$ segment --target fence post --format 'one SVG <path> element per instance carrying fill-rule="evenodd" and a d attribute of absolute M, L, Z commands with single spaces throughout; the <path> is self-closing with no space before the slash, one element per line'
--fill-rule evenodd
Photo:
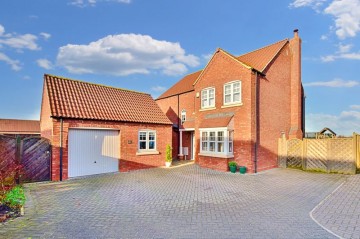
<path fill-rule="evenodd" d="M 16 135 L 15 144 L 15 161 L 17 168 L 16 167 L 16 172 L 15 176 L 16 184 L 19 184 L 20 182 L 20 170 L 19 166 L 21 165 L 21 157 L 20 159 L 21 154 L 20 149 L 21 151 L 21 137 L 18 135 Z"/>
<path fill-rule="evenodd" d="M 308 139 L 304 138 L 301 140 L 303 141 L 302 146 L 302 169 L 305 170 L 307 169 L 307 155 L 306 157 L 307 153 L 307 140 Z"/>
<path fill-rule="evenodd" d="M 353 155 L 356 167 L 355 172 L 360 169 L 360 135 L 359 135 L 354 132 L 353 135 Z"/>
<path fill-rule="evenodd" d="M 278 163 L 279 167 L 284 168 L 288 167 L 287 166 L 287 154 L 286 143 L 287 145 L 286 139 L 283 135 L 282 137 L 278 139 Z"/>

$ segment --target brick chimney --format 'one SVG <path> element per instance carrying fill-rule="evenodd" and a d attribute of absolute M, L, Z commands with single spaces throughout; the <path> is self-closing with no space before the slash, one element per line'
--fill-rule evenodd
<path fill-rule="evenodd" d="M 289 138 L 297 138 L 301 139 L 303 134 L 302 129 L 302 104 L 303 96 L 302 98 L 301 77 L 301 40 L 298 33 L 298 29 L 294 29 L 294 37 L 290 40 L 291 60 L 291 126 L 289 134 Z"/>

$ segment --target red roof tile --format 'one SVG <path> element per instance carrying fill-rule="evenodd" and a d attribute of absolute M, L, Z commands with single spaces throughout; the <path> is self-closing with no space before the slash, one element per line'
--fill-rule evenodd
<path fill-rule="evenodd" d="M 264 47 L 237 57 L 237 59 L 246 64 L 250 66 L 256 70 L 263 73 L 263 72 L 268 65 L 275 57 L 288 41 L 288 39 L 284 39 L 284 40 L 278 42 Z"/>
<path fill-rule="evenodd" d="M 193 84 L 200 75 L 202 71 L 202 70 L 195 72 L 190 74 L 186 76 L 176 83 L 170 88 L 156 99 L 159 99 L 166 98 L 171 96 L 187 92 L 192 91 L 194 90 L 193 85 Z"/>
<path fill-rule="evenodd" d="M 52 117 L 58 117 L 80 119 L 87 119 L 131 122 L 165 124 L 172 124 L 149 94 L 111 87 L 73 80 L 45 74 L 44 79 L 48 92 Z"/>
<path fill-rule="evenodd" d="M 8 119 L 0 119 L 0 134 L 40 134 L 40 121 L 36 120 L 28 120 Z"/>
<path fill-rule="evenodd" d="M 266 68 L 270 62 L 274 59 L 281 49 L 288 43 L 288 38 L 283 40 L 275 43 L 256 50 L 242 55 L 234 58 L 248 66 L 262 73 Z M 203 70 L 201 70 L 190 74 L 186 76 L 176 83 L 160 96 L 156 100 L 180 94 L 194 90 L 193 85 L 201 74 Z M 233 57 L 231 54 L 226 52 L 221 50 L 226 53 L 230 56 Z"/>

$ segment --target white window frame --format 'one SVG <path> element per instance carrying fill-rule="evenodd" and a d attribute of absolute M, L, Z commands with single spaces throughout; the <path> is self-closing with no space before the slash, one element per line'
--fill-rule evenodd
<path fill-rule="evenodd" d="M 186 120 L 186 111 L 184 108 L 181 112 L 181 124 L 183 124 Z"/>
<path fill-rule="evenodd" d="M 155 151 L 157 150 L 157 142 L 156 131 L 154 130 L 139 130 L 138 133 L 138 152 L 142 152 Z M 146 144 L 146 145 L 145 149 L 141 149 L 140 146 L 141 142 L 145 142 Z M 141 133 L 145 133 L 146 137 L 146 139 L 144 140 L 140 139 L 140 137 Z M 150 142 L 153 141 L 154 143 L 154 148 L 152 149 L 150 149 Z M 153 133 L 154 135 L 154 140 L 150 140 L 150 134 Z"/>
<path fill-rule="evenodd" d="M 234 131 L 225 127 L 220 127 L 218 128 L 204 128 L 200 129 L 200 154 L 206 155 L 210 155 L 228 157 L 233 157 L 233 139 Z M 219 137 L 219 132 L 221 132 L 223 137 Z M 212 149 L 211 144 L 215 144 L 213 150 L 210 149 Z M 210 136 L 211 135 L 212 135 L 215 134 L 215 139 Z M 233 138 L 229 138 L 231 133 Z M 222 148 L 220 148 L 221 143 L 222 144 Z"/>
<path fill-rule="evenodd" d="M 224 105 L 241 104 L 242 102 L 242 84 L 240 80 L 235 80 L 237 81 L 232 81 L 224 84 L 223 91 L 223 103 Z M 239 92 L 234 92 L 234 85 L 237 83 L 239 83 Z M 239 93 L 239 99 L 238 101 L 234 101 L 234 95 L 235 93 Z M 225 91 L 226 86 L 230 86 L 230 94 L 226 94 L 226 89 Z M 230 95 L 231 100 L 230 102 L 226 102 L 226 100 L 225 100 L 227 95 Z"/>
<path fill-rule="evenodd" d="M 209 87 L 204 89 L 201 91 L 201 109 L 211 108 L 215 107 L 216 96 L 215 92 L 215 88 L 213 87 Z M 214 91 L 213 96 L 214 94 L 213 99 L 213 103 L 211 106 L 209 103 L 211 98 L 210 97 L 210 91 L 212 90 Z M 204 98 L 204 94 L 206 91 L 206 99 Z M 204 101 L 205 99 L 207 102 L 207 103 L 205 106 Z"/>

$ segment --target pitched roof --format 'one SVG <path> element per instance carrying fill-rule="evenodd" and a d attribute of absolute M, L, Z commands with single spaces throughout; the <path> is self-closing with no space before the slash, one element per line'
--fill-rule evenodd
<path fill-rule="evenodd" d="M 40 134 L 40 121 L 36 120 L 28 120 L 8 119 L 0 119 L 0 134 Z"/>
<path fill-rule="evenodd" d="M 193 84 L 200 75 L 202 71 L 203 70 L 199 70 L 199 71 L 192 73 L 186 76 L 176 83 L 170 88 L 157 98 L 158 99 L 160 99 L 175 95 L 191 91 L 194 89 L 193 86 Z"/>
<path fill-rule="evenodd" d="M 111 87 L 73 80 L 51 75 L 45 74 L 44 79 L 47 88 L 52 117 L 58 117 L 80 119 L 87 119 L 132 122 L 150 123 L 165 124 L 172 124 L 149 94 Z"/>
<path fill-rule="evenodd" d="M 256 50 L 237 57 L 237 59 L 246 64 L 250 66 L 258 71 L 263 73 L 263 72 L 271 61 L 275 58 L 275 57 L 288 41 L 288 38 L 283 40 L 275 43 Z"/>
<path fill-rule="evenodd" d="M 283 40 L 275 43 L 256 50 L 242 55 L 234 58 L 246 65 L 259 72 L 263 73 L 263 72 L 269 64 L 277 55 L 284 46 L 288 43 L 288 38 Z M 190 74 L 186 76 L 176 83 L 161 95 L 157 99 L 157 100 L 184 93 L 195 90 L 194 89 L 193 85 L 201 74 L 203 70 L 198 71 Z M 231 54 L 226 52 L 227 51 L 221 50 L 230 56 L 233 57 Z"/>

